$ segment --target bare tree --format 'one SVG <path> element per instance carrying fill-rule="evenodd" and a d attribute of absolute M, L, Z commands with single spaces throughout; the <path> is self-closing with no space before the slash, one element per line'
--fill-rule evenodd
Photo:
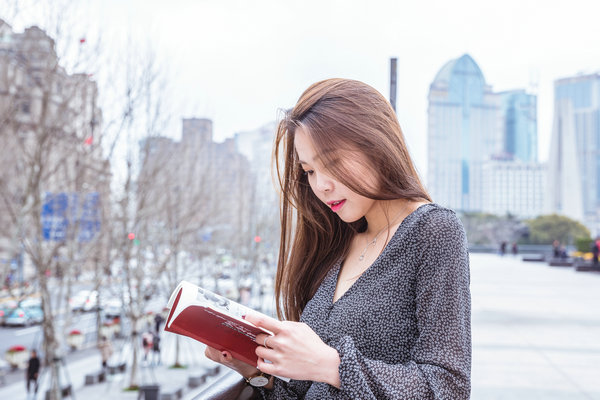
<path fill-rule="evenodd" d="M 95 229 L 87 223 L 95 224 L 95 220 L 83 219 L 81 198 L 86 193 L 98 192 L 96 174 L 103 164 L 100 150 L 93 145 L 94 124 L 101 117 L 96 104 L 97 87 L 86 75 L 70 73 L 61 65 L 54 40 L 38 27 L 27 28 L 23 34 L 14 33 L 6 23 L 0 20 L 0 29 L 4 38 L 0 52 L 0 134 L 5 145 L 6 161 L 0 179 L 0 199 L 7 233 L 4 243 L 9 243 L 13 257 L 20 260 L 22 269 L 29 264 L 33 267 L 32 283 L 36 284 L 40 294 L 44 318 L 42 326 L 43 333 L 44 361 L 50 368 L 52 398 L 58 398 L 60 389 L 59 370 L 61 336 L 56 330 L 55 319 L 65 302 L 64 284 L 73 273 L 73 258 L 80 265 L 85 264 L 94 245 Z M 88 229 L 86 240 L 82 240 L 82 221 Z M 56 291 L 51 290 L 51 280 L 55 283 Z"/>
<path fill-rule="evenodd" d="M 107 127 L 113 131 L 105 136 L 111 137 L 110 147 L 115 165 L 120 162 L 116 188 L 114 192 L 114 206 L 110 211 L 112 244 L 114 257 L 122 267 L 119 272 L 123 290 L 124 310 L 132 326 L 131 339 L 132 354 L 129 384 L 130 389 L 138 387 L 139 347 L 139 333 L 143 327 L 146 304 L 153 294 L 152 282 L 157 282 L 164 271 L 168 254 L 163 253 L 160 258 L 154 258 L 149 239 L 152 226 L 150 217 L 154 209 L 150 195 L 149 185 L 155 184 L 153 171 L 144 176 L 140 175 L 140 163 L 149 158 L 151 147 L 146 145 L 162 134 L 171 116 L 163 102 L 166 86 L 164 74 L 150 50 L 137 55 L 132 45 L 126 59 L 121 61 L 112 77 L 116 87 L 115 109 L 116 116 Z M 115 157 L 119 151 L 125 152 L 123 157 Z"/>

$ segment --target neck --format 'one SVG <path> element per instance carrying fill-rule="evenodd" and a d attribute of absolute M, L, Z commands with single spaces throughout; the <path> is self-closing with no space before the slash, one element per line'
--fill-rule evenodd
<path fill-rule="evenodd" d="M 366 233 L 368 237 L 373 238 L 379 235 L 403 219 L 409 212 L 410 200 L 400 199 L 402 200 L 396 200 L 380 203 L 378 209 L 370 215 L 366 216 L 368 225 Z"/>

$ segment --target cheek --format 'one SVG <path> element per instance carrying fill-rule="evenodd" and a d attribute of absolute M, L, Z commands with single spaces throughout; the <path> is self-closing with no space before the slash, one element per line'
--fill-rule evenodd
<path fill-rule="evenodd" d="M 318 199 L 322 201 L 321 197 L 319 196 L 319 192 L 316 187 L 316 180 L 312 177 L 309 176 L 308 178 L 308 182 L 312 192 Z"/>

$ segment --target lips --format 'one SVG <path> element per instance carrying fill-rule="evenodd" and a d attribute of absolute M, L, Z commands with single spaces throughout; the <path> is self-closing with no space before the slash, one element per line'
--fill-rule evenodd
<path fill-rule="evenodd" d="M 332 211 L 335 212 L 339 211 L 342 208 L 346 201 L 345 199 L 341 199 L 343 200 L 339 200 L 328 202 L 327 203 L 331 208 Z"/>

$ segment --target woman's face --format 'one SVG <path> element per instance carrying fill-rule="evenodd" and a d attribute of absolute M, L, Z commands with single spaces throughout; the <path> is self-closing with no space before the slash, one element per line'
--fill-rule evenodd
<path fill-rule="evenodd" d="M 345 222 L 354 222 L 365 216 L 369 219 L 368 215 L 374 208 L 376 200 L 365 197 L 353 191 L 330 175 L 323 165 L 316 152 L 312 141 L 302 128 L 298 127 L 295 132 L 294 143 L 301 167 L 305 172 L 312 190 L 314 194 Z M 375 178 L 357 158 L 344 160 L 344 166 L 352 172 L 364 186 L 374 187 Z"/>

